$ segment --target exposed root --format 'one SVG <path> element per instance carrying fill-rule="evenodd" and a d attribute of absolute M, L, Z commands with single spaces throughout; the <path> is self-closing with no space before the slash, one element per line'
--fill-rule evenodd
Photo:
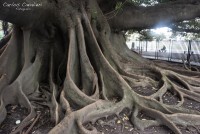
<path fill-rule="evenodd" d="M 64 88 L 63 90 L 65 91 L 66 95 L 70 100 L 71 101 L 81 107 L 83 107 L 94 102 L 95 100 L 91 98 L 82 92 L 81 92 L 77 86 L 74 81 L 75 80 L 74 73 L 71 77 L 71 72 L 74 72 L 72 71 L 73 69 L 73 65 L 75 61 L 73 59 L 74 54 L 76 53 L 75 50 L 75 30 L 73 29 L 70 30 L 70 35 L 69 35 L 71 40 L 70 40 L 68 56 L 67 71 L 66 78 L 64 84 Z"/>
<path fill-rule="evenodd" d="M 31 125 L 25 133 L 25 134 L 29 134 L 29 133 L 34 126 L 38 120 L 40 116 L 41 113 L 39 113 Z"/>
<path fill-rule="evenodd" d="M 42 33 L 41 37 L 33 36 L 37 30 L 33 29 L 25 29 L 15 28 L 11 38 L 6 47 L 2 51 L 0 59 L 0 124 L 6 117 L 7 112 L 5 107 L 9 104 L 19 104 L 24 106 L 29 109 L 29 114 L 22 122 L 12 134 L 21 132 L 29 125 L 29 129 L 25 133 L 29 133 L 36 122 L 39 118 L 39 114 L 36 118 L 35 109 L 42 106 L 48 106 L 50 110 L 51 120 L 55 122 L 55 127 L 48 133 L 53 134 L 62 134 L 66 133 L 79 134 L 93 134 L 100 133 L 94 128 L 87 130 L 82 124 L 89 122 L 94 123 L 97 119 L 114 114 L 118 115 L 125 108 L 131 109 L 133 112 L 131 119 L 132 122 L 137 128 L 144 129 L 151 126 L 165 125 L 176 134 L 182 134 L 176 125 L 189 126 L 200 125 L 200 111 L 187 109 L 182 106 L 185 101 L 185 98 L 193 100 L 200 103 L 200 74 L 188 71 L 177 71 L 167 68 L 157 67 L 149 61 L 147 66 L 141 57 L 131 57 L 131 53 L 126 50 L 127 54 L 121 54 L 119 49 L 114 48 L 115 44 L 111 45 L 111 33 L 109 26 L 96 2 L 92 0 L 85 3 L 83 2 L 78 3 L 74 2 L 72 7 L 68 1 L 61 6 L 68 4 L 69 8 L 59 9 L 64 12 L 61 16 L 62 19 L 55 23 L 49 24 L 45 24 L 49 29 L 40 32 Z M 152 87 L 156 88 L 154 93 L 149 96 L 144 96 L 137 94 L 133 89 L 139 86 L 142 87 Z M 172 92 L 179 100 L 177 104 L 171 105 L 165 104 L 163 97 L 168 91 Z M 150 116 L 152 120 L 142 120 L 137 116 L 141 111 Z M 60 29 L 63 43 L 61 37 L 55 34 Z M 79 7 L 68 12 L 73 6 Z M 117 48 L 121 46 L 116 43 Z M 59 28 L 55 27 L 60 23 Z M 41 41 L 42 36 L 45 39 Z"/>

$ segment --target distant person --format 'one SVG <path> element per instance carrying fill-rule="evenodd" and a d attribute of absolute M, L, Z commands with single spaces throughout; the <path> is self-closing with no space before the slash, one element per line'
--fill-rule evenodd
<path fill-rule="evenodd" d="M 5 37 L 8 33 L 8 22 L 3 21 L 2 23 L 2 27 L 4 32 Z"/>
<path fill-rule="evenodd" d="M 162 46 L 164 47 L 160 49 L 159 52 L 166 52 L 166 46 L 164 45 Z"/>

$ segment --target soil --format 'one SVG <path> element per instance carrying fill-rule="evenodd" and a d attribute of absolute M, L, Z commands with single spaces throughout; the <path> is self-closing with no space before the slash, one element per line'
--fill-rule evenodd
<path fill-rule="evenodd" d="M 129 109 L 125 108 L 119 115 L 120 116 L 113 115 L 106 118 L 106 117 L 98 119 L 94 124 L 93 124 L 89 122 L 84 124 L 85 128 L 89 129 L 96 129 L 103 134 L 174 134 L 171 130 L 164 126 L 154 127 L 150 127 L 144 130 L 140 130 L 135 127 L 134 126 L 130 121 L 131 116 L 131 112 Z M 0 126 L 0 134 L 8 134 L 16 128 L 19 121 L 21 122 L 28 114 L 28 113 L 27 109 L 18 105 L 8 105 L 6 108 L 8 112 L 7 115 L 6 119 L 4 121 Z M 37 109 L 37 113 L 39 117 L 39 118 L 34 126 L 29 133 L 32 134 L 44 134 L 48 133 L 51 128 L 53 128 L 54 124 L 50 119 L 50 114 L 48 108 L 42 107 L 44 108 Z M 175 93 L 168 91 L 163 97 L 164 103 L 170 105 L 176 104 L 179 100 Z M 155 88 L 153 87 L 138 87 L 134 89 L 138 94 L 139 94 L 147 96 L 150 95 L 155 92 Z M 185 128 L 181 126 L 179 126 L 183 134 L 200 134 L 200 126 L 196 126 L 190 127 Z M 200 104 L 197 102 L 190 100 L 186 99 L 186 100 L 182 106 L 186 108 L 195 110 L 200 111 Z M 172 66 L 178 68 L 183 68 L 183 64 L 164 62 L 166 61 L 153 61 L 159 64 L 167 64 L 168 66 Z M 151 118 L 141 112 L 138 117 L 142 120 L 150 120 Z M 27 131 L 29 129 L 30 125 L 27 127 Z"/>
<path fill-rule="evenodd" d="M 27 108 L 23 107 L 22 107 L 19 105 L 8 105 L 6 108 L 8 112 L 7 111 L 7 116 L 6 118 L 0 126 L 0 134 L 9 134 L 13 131 L 14 131 L 17 126 L 17 122 L 21 122 L 28 114 L 28 112 Z M 50 114 L 48 108 L 42 108 L 35 111 L 37 111 L 37 115 L 39 115 L 39 119 L 38 120 L 32 129 L 31 128 L 30 134 L 45 134 L 49 132 L 52 127 L 53 129 L 54 123 L 50 121 Z M 27 130 L 29 129 L 30 125 L 25 129 Z"/>

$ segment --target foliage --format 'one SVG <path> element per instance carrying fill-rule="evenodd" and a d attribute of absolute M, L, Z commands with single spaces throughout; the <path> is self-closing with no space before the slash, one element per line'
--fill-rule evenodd
<path fill-rule="evenodd" d="M 118 10 L 122 9 L 123 3 L 121 2 L 117 2 L 115 8 L 115 10 Z"/>
<path fill-rule="evenodd" d="M 129 0 L 129 2 L 131 2 L 135 4 L 135 5 L 148 6 L 152 6 L 159 3 L 163 3 L 171 1 L 175 1 L 173 0 Z"/>
<path fill-rule="evenodd" d="M 191 29 L 200 30 L 200 18 L 196 18 L 191 20 L 187 20 L 174 24 L 173 25 L 175 29 L 177 26 L 177 28 L 186 29 Z"/>
<path fill-rule="evenodd" d="M 139 32 L 140 35 L 139 38 L 140 41 L 146 40 L 144 41 L 152 41 L 153 39 L 153 38 L 152 34 L 150 30 L 143 30 Z"/>
<path fill-rule="evenodd" d="M 183 37 L 188 40 L 199 40 L 200 38 L 200 18 L 195 18 L 197 19 L 187 20 L 177 23 L 173 24 L 170 27 L 172 28 L 173 32 L 173 36 L 179 36 Z"/>
<path fill-rule="evenodd" d="M 152 37 L 153 36 L 155 40 L 160 41 L 166 38 L 166 36 L 162 33 L 160 34 L 156 33 L 152 33 Z"/>

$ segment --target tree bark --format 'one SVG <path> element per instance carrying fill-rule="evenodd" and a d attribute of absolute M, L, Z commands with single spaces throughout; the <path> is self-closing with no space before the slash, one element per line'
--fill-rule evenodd
<path fill-rule="evenodd" d="M 6 117 L 7 112 L 5 107 L 9 104 L 19 104 L 24 106 L 29 109 L 29 114 L 16 129 L 13 133 L 17 133 L 21 131 L 25 131 L 31 122 L 37 115 L 35 111 L 41 106 L 46 106 L 50 109 L 51 120 L 55 122 L 55 127 L 48 133 L 53 134 L 65 134 L 63 133 L 83 134 L 98 133 L 96 129 L 88 130 L 82 124 L 92 121 L 96 121 L 99 118 L 115 114 L 119 114 L 124 108 L 128 108 L 132 110 L 131 122 L 140 129 L 155 125 L 165 125 L 177 134 L 182 134 L 176 125 L 182 125 L 186 126 L 195 125 L 200 125 L 200 119 L 199 112 L 181 107 L 186 97 L 199 103 L 200 74 L 183 70 L 174 70 L 168 67 L 158 67 L 153 63 L 130 51 L 125 45 L 125 39 L 122 34 L 114 33 L 110 27 L 96 0 L 82 0 L 84 1 L 72 0 L 67 1 L 63 0 L 55 1 L 47 1 L 51 8 L 42 9 L 42 13 L 37 15 L 33 12 L 25 13 L 17 12 L 18 17 L 13 19 L 9 17 L 4 17 L 6 12 L 12 16 L 11 10 L 5 11 L 1 17 L 16 23 L 11 38 L 6 44 L 0 57 L 0 101 L 0 124 Z M 162 96 L 169 90 L 175 92 L 180 100 L 176 105 L 168 105 L 164 104 Z M 149 96 L 144 96 L 140 95 L 134 90 L 138 87 L 148 87 L 150 86 L 158 89 Z M 142 110 L 156 120 L 150 120 L 146 122 L 140 120 L 137 116 Z M 23 20 L 18 19 L 23 16 L 28 17 Z M 33 18 L 28 15 L 34 14 Z M 57 13 L 58 19 L 54 18 Z M 47 13 L 48 9 L 53 9 Z M 39 21 L 34 19 L 42 19 Z M 179 84 L 176 84 L 177 80 Z"/>
<path fill-rule="evenodd" d="M 111 27 L 111 28 L 116 29 L 123 30 L 136 29 L 140 29 L 156 27 L 161 27 L 166 26 L 174 22 L 178 22 L 182 20 L 189 20 L 193 18 L 198 17 L 200 16 L 200 5 L 199 1 L 193 2 L 195 1 L 174 1 L 176 2 L 172 2 L 160 4 L 154 5 L 156 6 L 142 7 L 136 6 L 132 4 L 125 4 L 120 11 L 114 12 L 113 14 L 109 14 L 108 19 L 109 17 L 109 23 Z"/>

